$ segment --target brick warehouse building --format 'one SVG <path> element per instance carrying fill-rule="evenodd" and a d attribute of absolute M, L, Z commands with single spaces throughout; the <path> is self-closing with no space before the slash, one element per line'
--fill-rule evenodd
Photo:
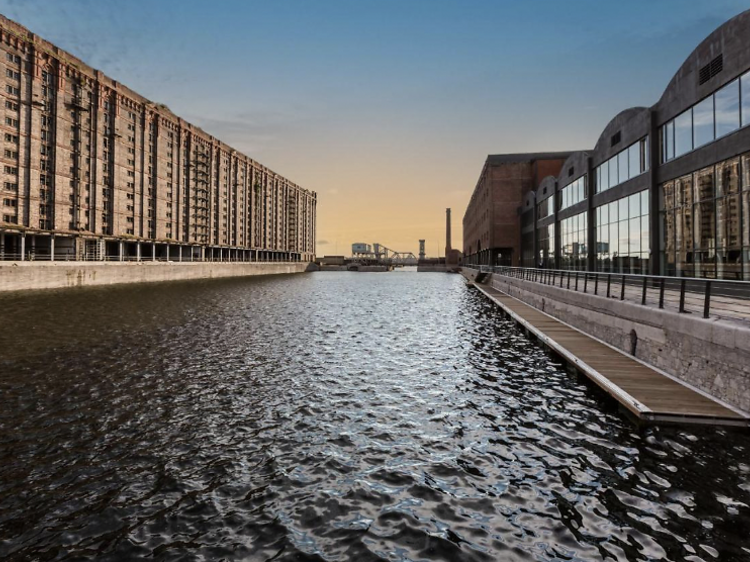
<path fill-rule="evenodd" d="M 541 179 L 551 174 L 557 174 L 565 160 L 571 153 L 544 153 L 493 155 L 488 156 L 463 218 L 464 256 L 470 256 L 471 263 L 480 263 L 500 265 L 517 265 L 520 251 L 520 217 L 517 211 L 526 192 L 536 187 Z"/>
<path fill-rule="evenodd" d="M 659 101 L 651 107 L 634 107 L 621 112 L 604 128 L 593 150 L 571 153 L 558 173 L 544 178 L 525 194 L 518 210 L 520 222 L 521 255 L 514 259 L 514 265 L 610 272 L 660 274 L 691 277 L 750 280 L 750 68 L 750 11 L 746 11 L 717 28 L 691 53 L 668 84 Z M 474 237 L 464 237 L 468 263 L 494 264 L 492 256 L 476 252 Z M 509 237 L 494 243 L 501 247 L 516 238 Z M 467 216 L 478 213 L 470 203 Z"/>
<path fill-rule="evenodd" d="M 0 15 L 0 69 L 3 139 L 1 193 L 0 259 L 126 259 L 264 261 L 307 261 L 314 258 L 316 193 L 305 190 L 172 113 L 166 106 L 152 102 L 15 23 Z"/>

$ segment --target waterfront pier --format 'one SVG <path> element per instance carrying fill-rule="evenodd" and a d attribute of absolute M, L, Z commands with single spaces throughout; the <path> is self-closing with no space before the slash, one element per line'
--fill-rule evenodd
<path fill-rule="evenodd" d="M 528 332 L 610 395 L 631 415 L 644 423 L 687 423 L 748 426 L 748 345 L 750 326 L 744 315 L 749 303 L 731 295 L 730 288 L 715 285 L 720 306 L 711 311 L 709 293 L 703 288 L 699 307 L 697 294 L 679 296 L 674 308 L 664 308 L 664 284 L 644 276 L 622 276 L 614 290 L 611 277 L 585 273 L 585 283 L 573 274 L 571 286 L 565 273 L 498 267 L 479 270 L 466 268 L 463 275 Z M 661 306 L 649 303 L 654 293 Z M 625 299 L 635 294 L 638 300 Z"/>

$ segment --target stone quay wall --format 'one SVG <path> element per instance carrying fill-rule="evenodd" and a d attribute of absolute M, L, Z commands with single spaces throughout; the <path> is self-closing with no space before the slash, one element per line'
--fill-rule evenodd
<path fill-rule="evenodd" d="M 232 277 L 296 273 L 305 272 L 309 266 L 309 262 L 243 263 L 197 262 L 145 262 L 51 262 L 44 263 L 20 262 L 8 262 L 0 264 L 0 292 L 105 285 Z"/>

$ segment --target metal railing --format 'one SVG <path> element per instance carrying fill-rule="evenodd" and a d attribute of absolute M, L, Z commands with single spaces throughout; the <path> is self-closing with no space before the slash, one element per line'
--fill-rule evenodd
<path fill-rule="evenodd" d="M 750 281 L 737 281 L 703 278 L 695 278 L 565 270 L 527 268 L 503 266 L 477 266 L 481 272 L 493 273 L 526 281 L 623 301 L 637 302 L 645 306 L 656 306 L 660 309 L 671 309 L 683 313 L 700 313 L 705 318 L 714 317 L 732 317 L 750 321 Z"/>

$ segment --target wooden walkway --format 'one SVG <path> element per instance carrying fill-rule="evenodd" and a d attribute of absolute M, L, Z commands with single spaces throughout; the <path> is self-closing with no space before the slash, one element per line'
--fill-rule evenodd
<path fill-rule="evenodd" d="M 492 287 L 473 284 L 499 305 L 511 317 L 614 398 L 638 420 L 649 423 L 690 423 L 719 425 L 750 426 L 750 418 L 721 404 L 716 400 L 663 374 L 625 354 Z"/>

